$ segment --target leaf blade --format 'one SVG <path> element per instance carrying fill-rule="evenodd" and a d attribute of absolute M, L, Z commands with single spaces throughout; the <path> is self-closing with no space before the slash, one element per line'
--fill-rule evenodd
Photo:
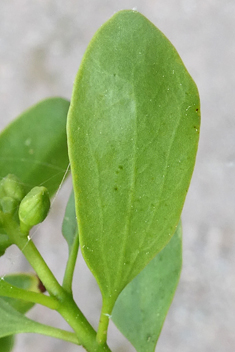
<path fill-rule="evenodd" d="M 69 198 L 66 208 L 62 226 L 62 233 L 68 245 L 69 249 L 69 253 L 71 253 L 74 243 L 75 240 L 78 235 L 78 230 L 76 216 L 75 205 L 74 192 L 72 191 Z"/>
<path fill-rule="evenodd" d="M 40 287 L 40 281 L 36 275 L 27 273 L 23 273 L 19 274 L 14 274 L 6 275 L 4 278 L 4 282 L 6 282 L 12 285 L 25 290 L 39 293 L 41 292 Z M 34 303 L 7 297 L 2 297 L 3 300 L 8 303 L 15 309 L 19 312 L 23 314 L 24 314 L 30 310 L 34 305 Z"/>
<path fill-rule="evenodd" d="M 131 342 L 138 352 L 154 352 L 167 312 L 171 304 L 179 280 L 182 264 L 182 228 L 180 223 L 176 231 L 168 245 L 145 267 L 141 273 L 130 282 L 117 299 L 112 315 L 112 320 L 125 337 Z"/>
<path fill-rule="evenodd" d="M 6 275 L 4 278 L 5 281 L 17 287 L 35 292 L 40 292 L 40 287 L 39 289 L 40 281 L 36 276 L 32 274 L 13 274 L 9 275 Z M 2 301 L 6 302 L 8 304 L 17 311 L 24 314 L 32 308 L 34 304 L 29 302 L 10 298 L 4 297 L 0 297 L 0 306 Z M 0 342 L 1 348 L 3 352 L 9 352 L 13 349 L 14 345 L 14 339 L 15 341 L 14 335 L 8 334 L 0 338 Z"/>
<path fill-rule="evenodd" d="M 197 89 L 175 49 L 162 33 L 141 14 L 131 11 L 121 11 L 104 24 L 91 41 L 77 76 L 68 117 L 68 142 L 75 196 L 81 247 L 84 258 L 97 280 L 106 304 L 111 306 L 121 291 L 169 241 L 177 226 L 193 170 L 198 143 L 199 115 L 199 99 Z"/>
<path fill-rule="evenodd" d="M 38 323 L 25 317 L 25 316 L 16 310 L 8 303 L 4 300 L 5 299 L 0 298 L 0 314 L 2 318 L 1 322 L 0 323 L 0 337 L 2 337 L 16 334 L 26 332 L 37 332 L 37 327 L 42 325 Z"/>
<path fill-rule="evenodd" d="M 8 174 L 15 174 L 25 185 L 27 192 L 35 186 L 44 185 L 48 188 L 50 195 L 54 194 L 61 182 L 69 164 L 67 152 L 66 129 L 66 120 L 69 103 L 67 100 L 60 98 L 49 98 L 38 103 L 24 112 L 1 132 L 0 137 L 0 177 L 4 177 Z"/>
<path fill-rule="evenodd" d="M 0 297 L 0 315 L 2 319 L 0 322 L 0 338 L 20 333 L 36 333 L 57 338 L 77 344 L 80 344 L 75 334 L 70 332 L 65 331 L 54 327 L 39 323 L 28 318 L 23 315 L 10 306 L 10 304 L 6 302 Z"/>
<path fill-rule="evenodd" d="M 12 351 L 12 350 L 14 346 L 14 335 L 11 335 L 7 336 L 0 338 L 1 350 L 3 352 L 8 352 Z"/>

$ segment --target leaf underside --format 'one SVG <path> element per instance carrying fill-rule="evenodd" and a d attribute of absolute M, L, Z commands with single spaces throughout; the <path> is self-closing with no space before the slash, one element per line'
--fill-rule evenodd
<path fill-rule="evenodd" d="M 138 352 L 154 352 L 166 315 L 171 303 L 179 280 L 182 263 L 182 231 L 181 224 L 179 224 L 175 233 L 170 241 L 166 246 L 144 269 L 137 277 L 132 280 L 122 292 L 116 301 L 112 315 L 112 320 L 125 337 L 131 342 Z"/>
<path fill-rule="evenodd" d="M 199 135 L 199 99 L 197 89 L 174 47 L 160 31 L 142 15 L 134 11 L 120 11 L 100 28 L 92 40 L 85 54 L 76 79 L 68 119 L 68 143 L 75 197 L 81 249 L 85 260 L 98 282 L 106 305 L 112 306 L 121 291 L 156 255 L 169 241 L 174 233 L 178 223 L 194 167 Z"/>

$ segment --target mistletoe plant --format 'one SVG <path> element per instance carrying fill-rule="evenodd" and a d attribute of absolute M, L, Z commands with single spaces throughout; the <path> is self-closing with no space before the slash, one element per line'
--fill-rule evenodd
<path fill-rule="evenodd" d="M 2 256 L 10 245 L 15 244 L 27 259 L 37 275 L 27 274 L 4 275 L 0 281 L 0 335 L 1 352 L 11 351 L 14 333 L 32 332 L 52 336 L 82 346 L 89 352 L 111 351 L 106 342 L 110 318 L 139 352 L 153 352 L 178 282 L 181 268 L 181 250 L 182 232 L 180 217 L 194 167 L 199 135 L 199 99 L 197 89 L 174 47 L 162 33 L 142 15 L 135 11 L 121 11 L 115 15 L 100 28 L 91 41 L 80 66 L 75 82 L 71 102 L 61 98 L 52 98 L 42 101 L 25 112 L 6 128 L 0 136 L 0 171 L 1 175 L 0 192 L 0 248 Z M 30 236 L 31 228 L 45 219 L 50 207 L 50 198 L 60 186 L 69 164 L 73 181 L 73 191 L 69 199 L 61 231 L 68 244 L 69 254 L 62 284 L 58 282 L 34 244 Z M 103 303 L 97 332 L 89 323 L 73 299 L 72 282 L 79 247 L 89 268 L 96 279 L 102 294 Z M 31 320 L 24 315 L 35 304 L 40 304 L 58 312 L 68 323 L 72 330 L 66 331 Z"/>

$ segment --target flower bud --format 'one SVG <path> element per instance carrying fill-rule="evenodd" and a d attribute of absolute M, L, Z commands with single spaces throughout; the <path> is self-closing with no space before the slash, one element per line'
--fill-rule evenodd
<path fill-rule="evenodd" d="M 34 187 L 23 199 L 20 204 L 19 209 L 19 215 L 20 225 L 22 233 L 27 234 L 32 227 L 38 224 L 43 221 L 46 217 L 49 211 L 50 207 L 50 200 L 48 192 L 45 187 Z"/>
<path fill-rule="evenodd" d="M 22 200 L 25 195 L 25 191 L 23 186 L 15 175 L 9 174 L 0 181 L 0 198 L 7 197 L 9 197 L 18 201 L 19 202 Z"/>

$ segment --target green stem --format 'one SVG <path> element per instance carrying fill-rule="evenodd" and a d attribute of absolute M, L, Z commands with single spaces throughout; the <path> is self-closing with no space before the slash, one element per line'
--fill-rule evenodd
<path fill-rule="evenodd" d="M 66 292 L 64 288 L 60 285 L 47 265 L 32 241 L 26 237 L 21 232 L 18 224 L 13 220 L 11 216 L 8 217 L 4 216 L 4 227 L 9 237 L 18 247 L 22 251 L 26 258 L 34 269 L 38 276 L 49 293 L 56 298 L 60 306 L 56 309 L 72 328 L 81 344 L 88 352 L 111 352 L 106 343 L 99 344 L 96 340 L 96 332 L 79 309 L 73 299 L 71 293 Z M 48 335 L 53 336 L 51 334 L 48 329 Z M 51 332 L 55 331 L 53 327 Z M 47 333 L 47 330 L 43 331 Z"/>
<path fill-rule="evenodd" d="M 18 247 L 22 252 L 35 271 L 49 293 L 51 295 L 60 299 L 61 295 L 63 294 L 63 290 L 53 274 L 47 265 L 31 239 L 22 234 L 20 230 L 19 226 L 11 217 L 7 218 L 5 216 L 4 226 L 9 237 Z"/>
<path fill-rule="evenodd" d="M 78 231 L 75 237 L 73 245 L 71 250 L 69 254 L 69 256 L 66 267 L 64 277 L 62 286 L 67 292 L 72 293 L 72 283 L 75 266 L 78 253 L 79 244 L 79 240 Z"/>
<path fill-rule="evenodd" d="M 104 298 L 101 312 L 99 324 L 96 339 L 99 344 L 103 344 L 106 343 L 107 339 L 107 335 L 108 327 L 112 311 L 113 307 L 113 303 L 111 306 Z"/>
<path fill-rule="evenodd" d="M 7 297 L 9 297 L 19 299 L 37 304 L 40 304 L 49 308 L 55 310 L 58 308 L 59 304 L 58 300 L 56 298 L 47 296 L 41 293 L 34 292 L 25 290 L 12 285 L 7 282 L 3 279 L 1 279 L 0 282 L 0 296 Z"/>
<path fill-rule="evenodd" d="M 96 332 L 93 328 L 88 322 L 82 313 L 77 306 L 70 294 L 66 294 L 66 295 L 60 306 L 57 310 L 73 329 L 79 338 L 82 343 L 81 343 L 86 350 L 90 352 L 112 352 L 109 348 L 106 343 L 100 345 L 96 340 Z"/>

